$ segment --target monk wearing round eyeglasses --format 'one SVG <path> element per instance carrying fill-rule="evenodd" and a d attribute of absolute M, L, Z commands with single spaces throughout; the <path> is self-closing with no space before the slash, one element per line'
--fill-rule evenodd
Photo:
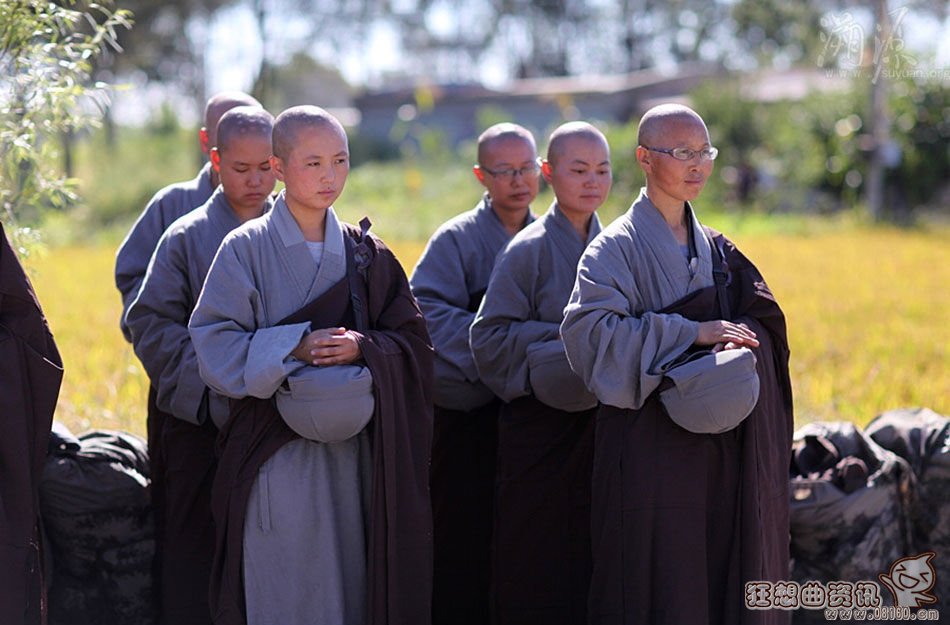
<path fill-rule="evenodd" d="M 678 104 L 664 104 L 649 110 L 640 121 L 636 157 L 647 183 L 628 211 L 603 230 L 580 257 L 575 284 L 560 329 L 569 365 L 600 402 L 595 419 L 591 505 L 592 569 L 588 608 L 589 625 L 736 625 L 788 623 L 788 611 L 749 609 L 745 584 L 755 581 L 777 582 L 789 576 L 789 511 L 788 474 L 793 418 L 785 317 L 759 271 L 724 235 L 703 226 L 693 205 L 711 174 L 717 154 L 704 121 L 695 111 Z M 759 388 L 752 410 L 726 429 L 695 429 L 671 418 L 668 405 L 659 398 L 671 380 L 664 375 L 672 363 L 701 349 L 717 352 L 742 348 L 753 351 Z M 730 388 L 737 396 L 747 389 Z"/>

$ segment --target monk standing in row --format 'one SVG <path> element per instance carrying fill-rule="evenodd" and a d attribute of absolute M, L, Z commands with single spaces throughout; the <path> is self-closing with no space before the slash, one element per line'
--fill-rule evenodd
<path fill-rule="evenodd" d="M 612 181 L 609 148 L 603 134 L 588 123 L 570 122 L 556 129 L 550 139 L 546 158 L 541 165 L 544 178 L 552 186 L 556 199 L 545 214 L 516 235 L 497 259 L 488 287 L 471 329 L 471 347 L 481 380 L 504 402 L 498 421 L 498 456 L 493 539 L 494 621 L 495 625 L 586 625 L 586 609 L 590 570 L 590 490 L 594 408 L 598 402 L 569 367 L 558 331 L 574 282 L 578 258 L 602 228 L 595 212 L 608 197 Z"/>
<path fill-rule="evenodd" d="M 561 331 L 570 366 L 602 403 L 596 414 L 592 490 L 593 575 L 590 587 L 589 622 L 595 625 L 722 625 L 788 622 L 788 611 L 744 609 L 744 582 L 782 580 L 788 576 L 789 546 L 788 471 L 793 421 L 785 317 L 755 266 L 722 235 L 701 226 L 692 206 L 712 171 L 716 153 L 702 118 L 686 106 L 667 104 L 649 110 L 640 121 L 636 158 L 646 177 L 646 185 L 628 212 L 607 227 L 582 255 Z M 673 422 L 659 396 L 667 365 L 699 346 L 728 350 L 745 347 L 753 351 L 760 389 L 757 404 L 737 427 L 718 433 L 695 433 Z M 728 273 L 720 295 L 713 273 Z"/>
<path fill-rule="evenodd" d="M 526 128 L 505 122 L 486 129 L 478 139 L 477 163 L 472 172 L 486 191 L 477 207 L 446 222 L 433 234 L 409 281 L 426 319 L 435 349 L 435 429 L 433 446 L 431 488 L 435 544 L 433 622 L 437 625 L 480 625 L 489 622 L 491 545 L 499 399 L 481 382 L 469 347 L 469 329 L 486 289 L 497 254 L 515 234 L 535 219 L 529 208 L 539 189 L 539 170 L 535 140 Z"/>
<path fill-rule="evenodd" d="M 159 409 L 168 414 L 150 452 L 165 459 L 159 467 L 154 467 L 151 476 L 165 486 L 158 513 L 164 520 L 160 539 L 162 610 L 165 624 L 211 624 L 208 590 L 213 555 L 214 531 L 211 513 L 211 487 L 216 466 L 215 440 L 229 413 L 228 399 L 205 386 L 199 375 L 195 351 L 188 332 L 188 322 L 219 244 L 231 230 L 269 210 L 276 180 L 270 161 L 273 117 L 258 107 L 234 107 L 224 114 L 218 124 L 217 145 L 211 149 L 211 164 L 221 183 L 207 202 L 176 220 L 162 235 L 136 299 L 129 308 L 127 319 L 135 351 L 150 377 Z"/>
<path fill-rule="evenodd" d="M 154 251 L 164 231 L 177 219 L 208 201 L 219 184 L 219 177 L 209 161 L 193 180 L 172 184 L 157 192 L 143 210 L 117 251 L 115 267 L 115 282 L 122 299 L 121 329 L 127 341 L 133 340 L 126 319 L 129 308 L 137 296 Z M 150 488 L 156 532 L 156 556 L 153 568 L 153 575 L 160 605 L 166 598 L 175 603 L 177 594 L 164 592 L 160 585 L 163 578 L 161 556 L 164 548 L 161 543 L 164 532 L 164 489 L 163 478 L 166 471 L 161 453 L 160 437 L 165 420 L 173 417 L 158 407 L 156 389 L 150 385 L 147 400 L 147 419 L 146 424 L 151 474 Z M 217 129 L 220 118 L 229 110 L 238 106 L 261 106 L 254 98 L 241 92 L 222 92 L 208 99 L 204 113 L 204 124 L 198 132 L 201 150 L 210 157 L 211 151 L 217 142 Z"/>
<path fill-rule="evenodd" d="M 334 209 L 350 169 L 348 139 L 341 124 L 321 108 L 301 105 L 282 112 L 274 122 L 272 166 L 285 187 L 269 213 L 238 228 L 224 239 L 213 262 L 189 325 L 202 378 L 213 390 L 233 399 L 230 416 L 220 435 L 221 455 L 213 489 L 212 509 L 216 526 L 215 563 L 211 584 L 211 606 L 216 625 L 327 625 L 375 623 L 425 625 L 430 622 L 432 553 L 428 474 L 431 427 L 432 348 L 421 313 L 412 297 L 402 267 L 380 240 L 368 233 L 368 219 L 358 228 L 341 222 Z"/>

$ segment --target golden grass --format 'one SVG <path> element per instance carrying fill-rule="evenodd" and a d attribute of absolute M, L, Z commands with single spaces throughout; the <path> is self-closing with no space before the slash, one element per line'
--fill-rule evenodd
<path fill-rule="evenodd" d="M 950 415 L 950 262 L 950 248 L 945 242 L 948 231 L 927 232 L 886 229 L 857 229 L 810 235 L 748 235 L 737 238 L 737 244 L 759 266 L 786 312 L 789 325 L 797 425 L 819 419 L 849 420 L 863 425 L 880 411 L 907 406 L 925 406 Z M 92 427 L 118 429 L 144 434 L 147 378 L 118 329 L 120 298 L 113 284 L 114 249 L 107 247 L 66 247 L 30 261 L 31 276 L 63 356 L 66 370 L 56 417 L 76 432 Z M 410 272 L 425 243 L 394 241 L 390 246 Z"/>

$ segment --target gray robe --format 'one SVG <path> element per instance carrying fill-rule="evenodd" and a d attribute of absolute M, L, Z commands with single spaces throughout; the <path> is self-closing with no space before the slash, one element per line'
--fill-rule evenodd
<path fill-rule="evenodd" d="M 126 323 L 126 316 L 129 307 L 137 295 L 147 270 L 152 255 L 162 234 L 178 218 L 206 202 L 214 191 L 211 180 L 211 164 L 207 163 L 193 180 L 168 185 L 156 193 L 143 210 L 117 251 L 115 269 L 115 283 L 121 295 L 123 307 L 120 326 L 127 341 L 131 341 L 131 335 Z"/>
<path fill-rule="evenodd" d="M 703 287 L 712 285 L 712 251 L 699 223 L 689 210 L 690 222 L 697 255 L 691 264 L 687 262 L 669 227 L 642 190 L 640 196 L 626 213 L 609 225 L 584 253 L 579 264 L 576 283 L 565 311 L 561 332 L 570 365 L 602 403 L 621 408 L 639 409 L 664 378 L 660 368 L 688 349 L 697 337 L 698 323 L 677 314 L 662 314 L 654 312 Z"/>
<path fill-rule="evenodd" d="M 754 411 L 738 428 L 719 434 L 694 434 L 674 424 L 659 401 L 656 391 L 662 381 L 661 367 L 691 347 L 697 335 L 699 322 L 721 318 L 720 300 L 712 276 L 713 251 L 691 209 L 686 209 L 698 257 L 688 262 L 656 207 L 642 192 L 630 210 L 605 229 L 581 257 L 575 286 L 560 330 L 570 364 L 601 400 L 595 419 L 591 505 L 592 575 L 589 590 L 589 624 L 676 625 L 682 623 L 739 624 L 788 622 L 785 610 L 745 610 L 743 584 L 748 581 L 788 579 L 788 476 L 792 406 L 784 316 L 758 270 L 723 235 L 712 233 L 723 253 L 729 276 L 725 288 L 732 321 L 745 323 L 757 334 L 756 367 L 762 386 Z"/>
<path fill-rule="evenodd" d="M 589 400 L 583 408 L 593 407 L 596 403 L 569 368 L 559 333 L 564 307 L 570 297 L 575 279 L 577 263 L 585 248 L 602 230 L 596 213 L 592 218 L 587 241 L 582 241 L 565 215 L 554 205 L 536 221 L 517 234 L 497 259 L 485 297 L 470 329 L 471 349 L 480 379 L 505 403 L 531 393 L 544 399 L 561 397 L 562 402 L 552 402 L 554 408 L 565 409 L 569 402 L 572 408 L 579 399 L 574 392 L 585 394 Z M 534 367 L 535 361 L 543 366 Z"/>
<path fill-rule="evenodd" d="M 244 534 L 244 578 L 248 625 L 275 623 L 307 625 L 365 622 L 366 611 L 366 528 L 370 490 L 370 442 L 366 430 L 346 441 L 328 444 L 299 438 L 285 445 L 262 466 L 249 497 Z M 274 325 L 346 277 L 344 234 L 332 208 L 327 211 L 325 248 L 319 268 L 313 260 L 302 233 L 281 194 L 269 214 L 249 222 L 226 237 L 215 258 L 189 325 L 203 380 L 225 396 L 271 398 L 289 374 L 307 365 L 289 355 L 310 329 L 309 323 Z"/>
<path fill-rule="evenodd" d="M 433 512 L 434 554 L 433 622 L 442 625 L 471 625 L 489 622 L 490 568 L 490 546 L 493 517 L 499 400 L 479 379 L 469 346 L 469 328 L 487 287 L 497 253 L 512 239 L 492 208 L 487 193 L 476 207 L 447 221 L 433 234 L 411 277 L 410 286 L 424 314 L 435 350 L 434 435 L 432 448 L 430 489 Z M 535 219 L 529 212 L 526 224 Z"/>
<path fill-rule="evenodd" d="M 199 374 L 197 358 L 188 331 L 188 322 L 217 249 L 226 235 L 241 224 L 228 202 L 220 186 L 205 204 L 176 220 L 164 233 L 159 241 L 137 296 L 130 306 L 125 320 L 131 334 L 134 348 L 157 392 L 157 405 L 160 409 L 192 424 L 200 425 L 200 417 L 209 416 L 219 428 L 228 417 L 229 406 L 226 398 L 211 390 L 208 397 L 208 415 L 198 415 L 207 389 Z"/>
<path fill-rule="evenodd" d="M 425 316 L 436 353 L 435 368 L 435 405 L 458 410 L 472 409 L 491 400 L 493 394 L 480 382 L 469 344 L 469 330 L 477 307 L 487 287 L 496 255 L 512 239 L 492 209 L 487 193 L 474 209 L 458 215 L 441 226 L 431 237 L 410 278 L 410 286 Z M 528 213 L 527 224 L 534 220 L 534 216 Z"/>
<path fill-rule="evenodd" d="M 161 576 L 162 608 L 168 622 L 207 623 L 210 617 L 207 591 L 213 554 L 214 527 L 210 509 L 211 485 L 216 469 L 215 439 L 229 414 L 228 399 L 208 388 L 199 376 L 197 358 L 188 330 L 189 320 L 216 251 L 223 238 L 240 223 L 220 186 L 206 203 L 175 220 L 161 236 L 141 286 L 126 315 L 126 326 L 131 334 L 133 346 L 152 383 L 149 397 L 148 420 L 152 502 L 156 521 L 157 568 Z"/>
<path fill-rule="evenodd" d="M 555 203 L 543 216 L 516 235 L 497 259 L 486 294 L 470 331 L 472 352 L 482 381 L 506 403 L 501 407 L 498 423 L 497 472 L 492 540 L 493 620 L 496 624 L 545 623 L 549 625 L 574 625 L 586 622 L 586 608 L 590 571 L 590 497 L 593 409 L 598 402 L 569 367 L 559 335 L 559 325 L 573 285 L 577 262 L 587 244 L 600 232 L 600 221 L 593 215 L 587 240 L 582 240 Z"/>

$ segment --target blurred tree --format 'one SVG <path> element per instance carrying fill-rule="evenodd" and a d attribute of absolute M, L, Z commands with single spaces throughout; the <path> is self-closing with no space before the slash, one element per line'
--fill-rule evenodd
<path fill-rule="evenodd" d="M 64 208 L 75 200 L 75 182 L 62 175 L 56 166 L 57 140 L 63 133 L 70 133 L 94 123 L 107 98 L 105 84 L 91 81 L 94 60 L 108 48 L 118 49 L 118 32 L 131 26 L 131 14 L 125 10 L 113 10 L 106 4 L 81 4 L 69 1 L 59 5 L 41 0 L 10 0 L 0 3 L 0 117 L 0 202 L 3 217 L 11 222 L 32 223 L 45 208 Z"/>
<path fill-rule="evenodd" d="M 252 90 L 253 94 L 270 110 L 276 113 L 288 107 L 303 104 L 313 104 L 324 107 L 345 107 L 351 105 L 352 89 L 337 69 L 323 65 L 305 52 L 296 52 L 287 63 L 270 67 L 268 76 L 259 75 Z"/>

